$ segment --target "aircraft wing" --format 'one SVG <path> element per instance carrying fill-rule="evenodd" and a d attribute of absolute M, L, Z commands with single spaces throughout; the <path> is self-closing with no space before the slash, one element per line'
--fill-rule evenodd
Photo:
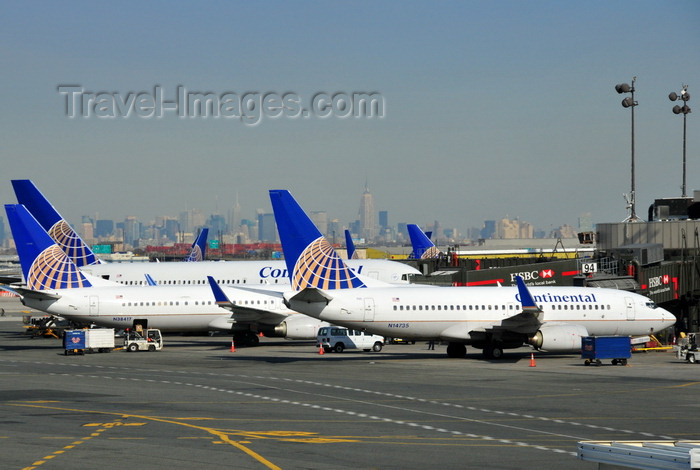
<path fill-rule="evenodd" d="M 288 315 L 284 313 L 280 313 L 237 304 L 231 302 L 226 294 L 211 276 L 207 276 L 208 280 L 216 301 L 217 305 L 232 312 L 230 321 L 234 323 L 240 323 L 253 322 L 276 325 L 285 319 Z M 247 290 L 273 296 L 281 296 L 281 293 L 266 290 L 245 288 L 241 290 Z"/>
<path fill-rule="evenodd" d="M 276 325 L 282 322 L 288 315 L 284 313 L 273 312 L 268 310 L 259 309 L 237 305 L 233 305 L 230 309 L 232 313 L 231 318 L 233 323 L 246 323 L 251 322 Z"/>
<path fill-rule="evenodd" d="M 520 276 L 516 276 L 516 280 L 522 305 L 522 311 L 516 315 L 506 318 L 491 328 L 493 330 L 504 330 L 518 333 L 535 334 L 543 322 L 543 312 L 537 305 L 523 280 Z"/>
<path fill-rule="evenodd" d="M 518 333 L 535 334 L 542 324 L 541 317 L 542 316 L 541 312 L 535 314 L 535 313 L 524 311 L 513 316 L 503 320 L 499 325 L 494 325 L 493 329 L 510 331 Z"/>

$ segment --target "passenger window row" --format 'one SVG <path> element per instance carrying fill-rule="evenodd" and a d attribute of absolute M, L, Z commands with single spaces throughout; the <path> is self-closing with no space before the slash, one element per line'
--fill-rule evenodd
<path fill-rule="evenodd" d="M 518 304 L 510 304 L 506 305 L 468 305 L 470 306 L 462 305 L 393 305 L 393 311 L 417 311 L 430 310 L 434 311 L 461 310 L 504 310 L 520 310 L 523 308 Z M 578 304 L 572 305 L 566 304 L 562 305 L 558 304 L 551 305 L 551 310 L 611 310 L 611 305 L 585 304 Z M 540 304 L 539 308 L 544 311 L 544 306 Z"/>

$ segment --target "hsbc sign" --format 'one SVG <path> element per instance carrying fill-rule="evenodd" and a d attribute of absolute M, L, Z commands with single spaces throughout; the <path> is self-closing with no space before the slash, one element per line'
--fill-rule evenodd
<path fill-rule="evenodd" d="M 651 288 L 656 288 L 664 286 L 669 284 L 670 282 L 670 276 L 666 274 L 667 275 L 656 276 L 658 277 L 653 277 L 649 279 L 648 286 L 651 290 Z"/>
<path fill-rule="evenodd" d="M 524 281 L 531 281 L 545 279 L 550 279 L 554 278 L 555 272 L 551 269 L 545 269 L 538 271 L 530 271 L 511 273 L 511 282 L 515 284 L 515 277 L 518 276 L 522 277 Z"/>

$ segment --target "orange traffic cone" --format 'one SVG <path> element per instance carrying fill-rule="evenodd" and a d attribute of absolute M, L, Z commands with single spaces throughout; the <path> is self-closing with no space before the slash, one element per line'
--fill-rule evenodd
<path fill-rule="evenodd" d="M 534 353 L 531 353 L 530 365 L 528 366 L 532 367 L 536 367 L 534 356 Z"/>
<path fill-rule="evenodd" d="M 324 349 L 322 344 L 320 344 L 319 351 L 319 355 L 324 355 L 325 353 Z"/>
<path fill-rule="evenodd" d="M 232 338 L 231 345 L 231 351 L 232 353 L 235 352 L 235 346 L 234 341 Z"/>

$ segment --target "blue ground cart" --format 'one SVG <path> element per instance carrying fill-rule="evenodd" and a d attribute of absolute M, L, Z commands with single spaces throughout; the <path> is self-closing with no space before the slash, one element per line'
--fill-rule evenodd
<path fill-rule="evenodd" d="M 631 339 L 627 336 L 588 336 L 582 338 L 581 356 L 585 361 L 585 365 L 593 364 L 597 365 L 601 365 L 601 359 L 612 359 L 612 365 L 626 365 L 628 360 L 631 356 Z"/>

